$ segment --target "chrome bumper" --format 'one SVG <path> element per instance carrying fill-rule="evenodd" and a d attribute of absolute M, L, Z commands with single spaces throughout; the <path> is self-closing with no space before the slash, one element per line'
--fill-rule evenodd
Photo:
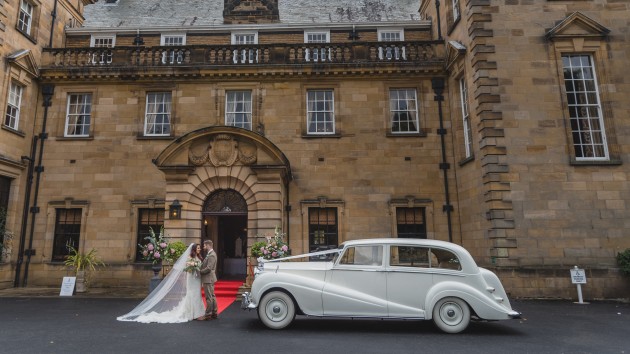
<path fill-rule="evenodd" d="M 252 310 L 251 309 L 256 309 L 256 305 L 251 301 L 251 295 L 249 292 L 245 292 L 242 294 L 241 309 L 245 310 L 246 309 Z"/>
<path fill-rule="evenodd" d="M 508 316 L 512 319 L 520 319 L 522 315 L 520 312 L 514 311 L 510 311 L 508 314 Z"/>

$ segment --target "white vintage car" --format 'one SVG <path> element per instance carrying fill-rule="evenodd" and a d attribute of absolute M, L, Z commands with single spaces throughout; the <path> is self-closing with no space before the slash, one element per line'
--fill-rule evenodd
<path fill-rule="evenodd" d="M 310 316 L 327 317 L 433 320 L 440 329 L 448 333 L 458 333 L 467 328 L 471 318 L 485 320 L 501 320 L 520 317 L 520 313 L 512 309 L 502 284 L 493 272 L 477 266 L 470 254 L 462 247 L 452 243 L 434 240 L 390 238 L 347 241 L 336 250 L 271 260 L 260 259 L 251 291 L 243 294 L 242 309 L 257 309 L 260 320 L 269 328 L 280 329 L 290 325 L 297 314 Z M 313 259 L 331 251 L 334 255 L 332 261 L 322 262 L 311 261 L 295 262 L 300 258 Z"/>

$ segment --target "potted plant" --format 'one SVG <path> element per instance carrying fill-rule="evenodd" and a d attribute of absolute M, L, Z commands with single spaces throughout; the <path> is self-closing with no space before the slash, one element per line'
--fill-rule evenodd
<path fill-rule="evenodd" d="M 94 248 L 86 253 L 81 253 L 75 248 L 68 245 L 69 254 L 64 262 L 66 266 L 75 270 L 76 278 L 76 293 L 86 292 L 88 287 L 91 273 L 99 267 L 104 267 L 105 265 L 96 254 L 97 252 Z"/>
<path fill-rule="evenodd" d="M 629 276 L 630 276 L 630 248 L 624 251 L 617 254 L 617 262 L 620 268 L 620 270 L 624 275 Z"/>

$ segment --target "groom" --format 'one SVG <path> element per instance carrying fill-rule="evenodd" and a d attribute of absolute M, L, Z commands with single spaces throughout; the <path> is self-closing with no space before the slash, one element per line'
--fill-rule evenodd
<path fill-rule="evenodd" d="M 217 256 L 213 249 L 213 242 L 210 240 L 204 240 L 203 247 L 207 253 L 202 263 L 200 271 L 201 275 L 201 280 L 205 295 L 207 306 L 203 320 L 211 320 L 218 319 L 217 312 L 218 311 L 216 298 L 214 292 L 214 284 L 217 280 L 215 271 L 217 262 Z"/>

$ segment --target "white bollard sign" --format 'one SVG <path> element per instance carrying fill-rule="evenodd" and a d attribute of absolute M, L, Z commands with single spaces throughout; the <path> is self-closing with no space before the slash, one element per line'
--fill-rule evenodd
<path fill-rule="evenodd" d="M 579 304 L 586 304 L 583 301 L 582 293 L 581 288 L 581 284 L 586 284 L 586 277 L 584 269 L 580 269 L 576 266 L 573 267 L 575 268 L 571 269 L 570 268 L 571 279 L 573 284 L 576 284 L 577 288 Z"/>

